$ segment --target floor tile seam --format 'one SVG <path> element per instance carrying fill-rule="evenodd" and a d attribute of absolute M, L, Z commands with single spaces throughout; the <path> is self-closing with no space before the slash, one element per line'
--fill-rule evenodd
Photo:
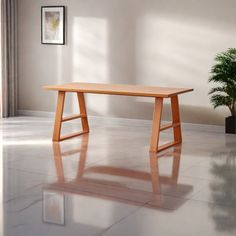
<path fill-rule="evenodd" d="M 22 161 L 28 160 L 28 158 L 26 157 L 24 158 L 23 158 L 19 160 L 11 160 L 7 161 L 4 163 L 3 163 L 2 167 L 3 166 L 14 163 L 18 163 Z M 3 158 L 4 160 L 4 157 Z"/>
<path fill-rule="evenodd" d="M 56 173 L 55 175 L 46 174 L 38 172 L 31 171 L 23 169 L 20 169 L 16 167 L 17 168 L 13 167 L 8 167 L 9 170 L 14 170 L 26 173 L 38 175 L 52 177 L 58 178 L 57 177 Z"/>
<path fill-rule="evenodd" d="M 197 202 L 207 204 L 209 204 L 217 206 L 221 206 L 225 208 L 231 209 L 235 209 L 236 211 L 236 206 L 227 205 L 222 203 L 216 202 L 206 200 L 192 199 L 188 199 L 195 202 Z"/>
<path fill-rule="evenodd" d="M 194 193 L 191 197 L 192 200 L 196 200 L 197 199 L 192 199 L 196 196 L 206 188 L 209 183 L 206 183 L 201 187 L 200 188 L 196 193 Z"/>
<path fill-rule="evenodd" d="M 124 220 L 133 215 L 138 211 L 145 207 L 146 206 L 148 206 L 148 203 L 152 201 L 149 201 L 140 206 L 129 214 L 125 216 L 124 217 L 113 224 L 106 229 L 102 231 L 95 235 L 96 236 L 101 236 L 103 235 L 113 227 L 122 223 Z M 162 207 L 158 207 L 159 209 L 170 210 L 169 208 Z M 187 204 L 186 203 L 191 201 L 195 201 L 196 200 L 186 199 L 187 201 L 183 204 Z"/>
<path fill-rule="evenodd" d="M 208 183 L 208 182 L 212 180 L 209 179 L 196 177 L 192 176 L 180 175 L 179 176 L 178 178 L 182 178 L 194 180 L 203 180 Z"/>
<path fill-rule="evenodd" d="M 186 175 L 180 173 L 179 177 L 193 178 L 196 179 L 208 181 L 214 181 L 214 179 L 206 178 L 202 177 L 198 177 Z"/>
<path fill-rule="evenodd" d="M 160 193 L 159 196 L 161 196 L 173 198 L 179 199 L 188 200 L 191 198 L 189 197 L 182 197 L 175 195 L 170 194 Z"/>
<path fill-rule="evenodd" d="M 28 191 L 40 186 L 44 184 L 43 183 L 40 183 L 36 184 L 25 189 L 24 191 Z"/>
<path fill-rule="evenodd" d="M 11 201 L 15 200 L 16 198 L 25 196 L 25 193 L 20 193 L 22 194 L 20 194 L 16 197 L 11 198 L 4 200 L 4 203 L 9 203 Z M 42 183 L 38 184 L 36 184 L 28 188 L 24 189 L 24 192 L 26 191 L 30 191 L 29 190 L 45 185 Z"/>
<path fill-rule="evenodd" d="M 42 202 L 43 198 L 42 197 L 37 199 L 36 199 L 32 202 L 26 206 L 23 207 L 23 208 L 13 211 L 8 211 L 8 213 L 20 213 L 25 210 L 26 210 L 31 207 L 35 205 L 40 202 Z"/>
<path fill-rule="evenodd" d="M 9 203 L 14 201 L 20 199 L 27 197 L 27 195 L 23 193 L 21 194 L 18 195 L 18 196 L 8 199 L 2 203 L 6 204 L 10 204 Z M 40 194 L 30 194 L 31 197 L 36 196 L 42 195 Z M 42 183 L 41 185 L 43 185 Z"/>
<path fill-rule="evenodd" d="M 115 222 L 105 229 L 101 231 L 97 234 L 94 236 L 101 236 L 103 235 L 113 227 L 116 225 L 117 225 L 121 224 L 124 220 L 131 216 L 135 214 L 135 212 L 136 212 L 142 208 L 146 205 L 148 201 L 146 202 L 145 203 L 141 205 L 136 207 L 136 209 L 135 209 L 126 215 L 124 216 L 120 219 Z"/>
<path fill-rule="evenodd" d="M 192 199 L 188 198 L 181 198 L 174 196 L 158 195 L 160 196 L 169 197 L 175 199 L 182 199 L 187 201 L 185 203 L 189 201 L 190 200 Z M 158 206 L 158 208 L 162 209 L 166 209 L 170 210 L 170 208 Z M 148 201 L 145 205 L 147 204 L 152 205 L 154 204 L 150 204 L 151 202 L 152 201 Z"/>
<path fill-rule="evenodd" d="M 184 172 L 194 167 L 200 166 L 201 167 L 199 164 L 205 161 L 202 160 L 194 164 L 184 168 L 180 170 L 180 173 Z M 180 160 L 180 164 L 181 166 L 181 162 Z"/>
<path fill-rule="evenodd" d="M 205 204 L 209 203 L 213 205 L 220 205 L 218 204 L 212 203 L 204 201 L 192 199 L 186 199 L 186 202 L 185 201 L 183 205 L 185 205 L 187 203 L 191 202 L 195 202 L 200 203 L 204 205 L 207 205 Z M 160 207 L 158 206 L 159 209 L 170 210 L 172 209 L 165 207 Z M 144 206 L 145 208 L 145 205 Z"/>

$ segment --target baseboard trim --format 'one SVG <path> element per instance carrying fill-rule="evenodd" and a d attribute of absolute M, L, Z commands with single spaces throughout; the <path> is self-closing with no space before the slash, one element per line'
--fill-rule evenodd
<path fill-rule="evenodd" d="M 30 110 L 18 110 L 17 113 L 18 116 L 29 116 L 38 117 L 42 117 L 53 118 L 55 113 L 53 112 L 38 111 Z"/>
<path fill-rule="evenodd" d="M 98 123 L 102 125 L 125 125 L 130 126 L 131 121 L 133 126 L 137 126 L 150 127 L 151 125 L 151 120 L 134 119 L 122 118 L 113 117 L 95 116 L 89 116 L 89 122 L 93 123 L 94 124 Z M 224 133 L 224 126 L 211 125 L 203 124 L 183 123 L 182 124 L 182 128 L 185 130 L 206 131 L 204 132 L 217 132 Z M 44 117 L 47 118 L 54 118 L 55 113 L 53 112 L 38 111 L 28 110 L 18 110 L 17 115 L 20 116 Z M 70 114 L 64 114 L 67 115 L 72 115 Z"/>

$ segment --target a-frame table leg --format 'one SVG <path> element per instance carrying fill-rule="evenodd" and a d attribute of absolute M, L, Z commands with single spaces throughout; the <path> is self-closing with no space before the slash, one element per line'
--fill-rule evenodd
<path fill-rule="evenodd" d="M 153 119 L 152 130 L 150 146 L 150 152 L 156 152 L 158 151 L 158 147 L 160 132 L 161 119 L 163 104 L 163 98 L 156 97 L 155 100 L 154 110 L 153 115 Z"/>
<path fill-rule="evenodd" d="M 60 141 L 61 128 L 62 122 L 63 111 L 64 107 L 65 97 L 65 91 L 58 91 L 58 95 L 57 106 L 55 118 L 54 128 L 53 137 L 53 141 Z"/>
<path fill-rule="evenodd" d="M 85 94 L 81 93 L 78 92 L 77 94 L 79 106 L 80 108 L 80 114 L 82 114 L 83 115 L 81 119 L 83 132 L 89 132 L 89 126 L 87 116 L 86 106 L 85 102 L 84 95 Z"/>
<path fill-rule="evenodd" d="M 173 128 L 174 140 L 175 144 L 181 143 L 182 141 L 181 127 L 180 118 L 179 106 L 178 97 L 177 95 L 171 97 L 171 103 L 172 117 L 172 121 L 174 126 Z"/>

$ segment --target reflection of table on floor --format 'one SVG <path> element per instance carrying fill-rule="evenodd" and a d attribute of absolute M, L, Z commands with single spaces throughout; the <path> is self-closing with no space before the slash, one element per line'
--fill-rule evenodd
<path fill-rule="evenodd" d="M 185 202 L 184 196 L 193 190 L 191 185 L 178 184 L 178 178 L 181 153 L 181 146 L 176 146 L 172 152 L 167 152 L 157 156 L 155 153 L 150 152 L 150 172 L 108 166 L 96 166 L 86 167 L 86 159 L 88 140 L 88 135 L 83 135 L 81 145 L 80 149 L 62 152 L 60 143 L 56 142 L 53 143 L 54 159 L 58 178 L 57 182 L 49 185 L 44 189 L 51 189 L 49 190 L 58 191 L 64 193 L 70 193 L 86 195 L 102 198 L 109 198 L 114 200 L 132 203 L 145 203 L 153 200 L 155 206 L 157 204 L 165 208 L 165 204 L 167 204 L 163 199 L 161 186 L 167 185 L 174 190 L 181 188 L 182 195 L 176 203 L 175 209 Z M 74 180 L 66 180 L 64 174 L 62 157 L 69 156 L 80 152 L 80 157 L 77 169 L 77 174 Z M 120 177 L 124 177 L 130 179 L 128 180 L 146 181 L 148 185 L 152 182 L 152 190 L 150 191 L 137 189 L 127 186 L 116 180 Z M 170 176 L 163 176 L 159 175 L 159 171 L 158 162 L 159 158 L 164 158 L 167 156 L 173 156 L 172 172 Z M 102 175 L 111 176 L 105 179 L 98 178 L 98 176 L 91 176 L 91 174 L 102 176 Z"/>
<path fill-rule="evenodd" d="M 154 152 L 158 152 L 178 144 L 182 142 L 181 129 L 179 111 L 178 95 L 184 93 L 192 91 L 192 89 L 162 87 L 141 86 L 139 85 L 103 84 L 82 83 L 72 83 L 70 84 L 47 86 L 44 87 L 45 89 L 58 91 L 58 98 L 56 114 L 54 128 L 53 141 L 60 141 L 81 135 L 89 132 L 89 128 L 85 103 L 84 93 L 105 94 L 116 95 L 132 96 L 145 97 L 151 97 L 155 98 L 155 103 L 153 115 L 153 121 L 151 138 L 150 147 L 150 151 Z M 77 93 L 78 100 L 80 109 L 80 114 L 67 117 L 63 117 L 63 111 L 64 107 L 65 95 L 68 92 L 72 92 Z M 83 131 L 61 137 L 61 128 L 62 122 L 71 121 L 70 120 L 81 118 Z M 172 116 L 172 123 L 162 126 L 161 125 L 161 118 L 164 98 L 170 98 L 171 102 Z M 169 128 L 173 128 L 174 134 L 174 141 L 160 146 L 158 146 L 160 132 Z"/>

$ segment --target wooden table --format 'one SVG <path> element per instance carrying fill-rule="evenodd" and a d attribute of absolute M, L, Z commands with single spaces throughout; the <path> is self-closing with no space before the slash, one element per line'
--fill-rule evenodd
<path fill-rule="evenodd" d="M 159 87 L 149 86 L 134 85 L 116 84 L 106 84 L 84 83 L 70 83 L 68 84 L 58 85 L 44 86 L 45 89 L 58 91 L 58 97 L 54 128 L 53 137 L 53 141 L 62 141 L 79 135 L 84 134 L 89 132 L 89 128 L 87 116 L 86 106 L 85 104 L 84 93 L 104 94 L 117 95 L 131 96 L 146 97 L 151 97 L 155 98 L 155 102 L 153 115 L 152 134 L 151 132 L 150 151 L 153 152 L 159 152 L 163 150 L 176 145 L 182 142 L 180 118 L 179 110 L 178 95 L 184 93 L 192 91 L 194 89 L 180 88 Z M 78 114 L 66 117 L 63 117 L 63 113 L 65 97 L 66 92 L 73 92 L 77 94 L 78 101 L 80 109 L 80 114 Z M 62 122 L 71 121 L 69 120 L 80 118 L 82 122 L 82 131 L 80 132 L 67 135 L 61 137 L 61 128 Z M 163 106 L 163 98 L 170 98 L 171 102 L 172 118 L 172 123 L 161 126 L 161 118 Z M 160 132 L 173 127 L 174 141 L 167 143 L 163 145 L 159 146 L 159 140 Z"/>

